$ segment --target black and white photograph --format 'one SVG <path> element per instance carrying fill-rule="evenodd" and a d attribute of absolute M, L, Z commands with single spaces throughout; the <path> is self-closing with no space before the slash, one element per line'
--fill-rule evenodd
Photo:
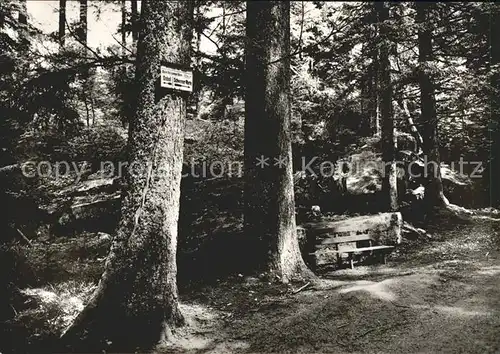
<path fill-rule="evenodd" d="M 500 353 L 500 6 L 497 2 L 188 0 L 0 0 L 0 354 L 59 353 L 249 354 L 254 353 Z"/>

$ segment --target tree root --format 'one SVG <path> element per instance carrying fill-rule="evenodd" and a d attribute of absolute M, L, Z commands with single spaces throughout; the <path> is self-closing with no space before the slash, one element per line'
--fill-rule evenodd
<path fill-rule="evenodd" d="M 425 241 L 427 241 L 432 238 L 424 229 L 414 227 L 413 225 L 405 221 L 403 224 L 402 231 L 408 233 L 413 233 L 417 235 L 417 237 L 422 239 Z"/>
<path fill-rule="evenodd" d="M 130 271 L 127 267 L 116 260 L 117 255 L 113 247 L 107 259 L 106 267 L 98 286 L 89 302 L 62 334 L 58 346 L 58 352 L 78 351 L 83 352 L 92 352 L 111 351 L 115 352 L 146 351 L 158 344 L 164 338 L 165 331 L 182 326 L 184 319 L 178 307 L 177 301 L 170 302 L 173 308 L 165 307 L 161 298 L 159 303 L 154 302 L 150 304 L 138 297 L 137 288 L 145 289 L 141 283 L 136 283 L 139 279 L 134 271 Z M 154 288 L 145 290 L 148 295 Z M 177 296 L 173 293 L 167 293 L 171 296 Z"/>
<path fill-rule="evenodd" d="M 451 203 L 449 201 L 445 196 L 444 199 L 444 204 L 445 210 L 451 213 L 455 216 L 463 220 L 482 220 L 495 221 L 500 222 L 500 219 L 488 216 L 482 215 L 476 215 L 474 211 Z"/>

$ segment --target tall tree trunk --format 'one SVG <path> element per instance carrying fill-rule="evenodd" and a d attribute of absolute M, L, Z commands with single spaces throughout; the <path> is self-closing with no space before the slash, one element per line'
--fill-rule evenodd
<path fill-rule="evenodd" d="M 66 20 L 66 4 L 67 0 L 59 0 L 59 27 L 58 34 L 60 45 L 63 46 L 65 45 L 65 40 Z"/>
<path fill-rule="evenodd" d="M 417 129 L 412 117 L 406 101 L 405 99 L 402 99 L 397 101 L 397 102 L 404 113 L 405 113 L 407 124 L 410 129 L 412 135 L 415 140 L 415 147 L 414 152 L 418 154 L 422 153 L 423 140 L 422 136 L 420 134 Z"/>
<path fill-rule="evenodd" d="M 92 116 L 92 125 L 95 125 L 96 114 L 95 105 L 95 99 L 93 95 L 92 91 L 91 89 L 89 97 L 90 99 L 90 105 Z"/>
<path fill-rule="evenodd" d="M 225 0 L 221 2 L 222 9 L 221 36 L 221 40 L 223 44 L 220 48 L 220 55 L 225 62 L 228 58 L 227 51 L 227 47 L 224 43 L 226 40 L 226 5 Z M 226 120 L 227 116 L 228 110 L 227 106 L 233 103 L 233 98 L 231 95 L 230 91 L 226 89 L 221 96 L 220 103 L 220 107 L 221 117 Z"/>
<path fill-rule="evenodd" d="M 360 79 L 359 83 L 360 95 L 360 111 L 362 115 L 363 119 L 362 123 L 359 128 L 359 133 L 363 135 L 367 132 L 370 133 L 372 132 L 372 126 L 374 109 L 372 97 L 373 97 L 373 65 L 368 65 L 364 74 Z M 361 50 L 361 55 L 365 56 L 369 56 L 371 50 L 370 45 L 363 44 Z"/>
<path fill-rule="evenodd" d="M 382 185 L 382 192 L 386 201 L 386 208 L 392 212 L 398 209 L 396 154 L 396 140 L 392 102 L 392 88 L 391 84 L 389 56 L 390 50 L 389 33 L 390 29 L 388 24 L 389 16 L 389 3 L 383 2 L 375 2 L 380 23 L 380 27 L 378 43 L 380 44 L 380 55 L 379 59 L 380 67 L 380 94 L 381 98 L 380 103 L 382 146 L 382 156 L 385 166 L 385 172 Z"/>
<path fill-rule="evenodd" d="M 138 4 L 137 0 L 131 0 L 131 15 L 132 33 L 132 37 L 134 45 L 135 48 L 138 39 L 138 23 L 139 19 Z"/>
<path fill-rule="evenodd" d="M 196 35 L 195 39 L 196 41 L 195 45 L 196 49 L 196 72 L 195 89 L 193 95 L 192 95 L 196 111 L 194 115 L 199 118 L 200 114 L 201 103 L 202 93 L 201 69 L 202 59 L 200 53 L 202 34 L 202 30 L 200 24 L 199 26 L 202 16 L 201 9 L 202 1 L 199 0 L 195 2 L 196 14 L 196 22 L 197 26 L 195 31 Z"/>
<path fill-rule="evenodd" d="M 79 21 L 77 34 L 78 40 L 81 44 L 85 53 L 89 52 L 87 49 L 88 43 L 88 22 L 87 20 L 88 4 L 87 0 L 79 0 Z M 90 72 L 91 71 L 87 68 L 83 70 L 82 77 L 82 94 L 85 107 L 86 111 L 86 119 L 87 127 L 91 126 L 90 125 L 90 111 L 89 106 L 91 103 L 91 99 L 89 99 L 91 93 Z"/>
<path fill-rule="evenodd" d="M 192 16 L 192 2 L 153 0 L 143 2 L 136 72 L 138 95 L 136 112 L 130 125 L 128 147 L 130 167 L 126 176 L 127 184 L 124 188 L 120 222 L 99 285 L 88 304 L 62 338 L 78 346 L 78 350 L 90 352 L 113 351 L 132 352 L 138 348 L 142 351 L 161 341 L 168 332 L 184 322 L 178 306 L 178 292 L 176 282 L 177 267 L 176 258 L 181 172 L 183 157 L 183 135 L 186 112 L 186 100 L 183 95 L 168 92 L 160 98 L 157 88 L 161 62 L 165 61 L 189 66 Z"/>
<path fill-rule="evenodd" d="M 121 0 L 121 55 L 124 61 L 124 63 L 121 68 L 121 74 L 125 77 L 127 76 L 128 66 L 125 62 L 126 61 L 127 53 L 127 39 L 126 41 L 127 35 L 126 27 L 127 25 L 127 17 L 126 0 Z"/>
<path fill-rule="evenodd" d="M 374 2 L 375 10 L 375 21 L 374 27 L 375 31 L 374 36 L 374 42 L 372 52 L 372 67 L 373 93 L 372 97 L 373 103 L 372 123 L 371 125 L 373 134 L 380 137 L 381 135 L 381 117 L 380 106 L 381 102 L 380 97 L 380 86 L 379 82 L 380 80 L 379 45 L 379 38 L 380 34 L 379 29 L 380 26 L 379 21 L 379 11 L 377 10 L 377 6 Z"/>
<path fill-rule="evenodd" d="M 226 32 L 226 6 L 225 1 L 222 1 L 222 34 L 223 38 L 225 38 Z"/>
<path fill-rule="evenodd" d="M 490 196 L 490 204 L 495 207 L 500 207 L 500 66 L 500 43 L 494 36 L 500 32 L 500 5 L 497 3 L 491 3 L 490 26 L 490 41 L 491 77 L 490 81 L 491 85 L 490 108 L 491 112 L 490 123 L 491 127 L 490 133 L 492 142 L 491 146 L 490 172 L 489 176 Z"/>
<path fill-rule="evenodd" d="M 78 38 L 81 43 L 85 46 L 87 45 L 87 30 L 88 26 L 87 19 L 88 5 L 87 0 L 80 0 L 79 17 Z"/>
<path fill-rule="evenodd" d="M 126 0 L 121 0 L 121 17 L 122 15 L 121 22 L 121 30 L 122 28 L 121 34 L 122 56 L 126 56 L 126 49 L 125 51 L 126 45 L 126 41 L 127 33 L 125 29 L 127 25 L 127 15 L 126 4 Z"/>
<path fill-rule="evenodd" d="M 85 82 L 82 89 L 82 93 L 84 102 L 86 117 L 86 122 L 88 128 L 90 125 L 90 111 L 88 102 L 87 97 L 86 85 Z"/>
<path fill-rule="evenodd" d="M 432 33 L 428 21 L 428 9 L 431 3 L 420 2 L 416 2 L 418 33 L 419 63 L 419 69 L 418 76 L 420 88 L 421 104 L 421 116 L 420 121 L 422 127 L 423 147 L 424 156 L 427 158 L 426 180 L 424 202 L 428 214 L 434 207 L 446 205 L 447 201 L 444 196 L 440 168 L 440 160 L 437 127 L 437 115 L 434 88 L 434 84 L 431 77 L 430 68 L 433 59 L 432 48 Z"/>
<path fill-rule="evenodd" d="M 246 110 L 245 129 L 245 235 L 254 247 L 254 252 L 248 252 L 249 256 L 273 276 L 285 282 L 311 274 L 307 268 L 300 254 L 296 231 L 294 193 L 293 186 L 290 117 L 290 1 L 247 1 L 247 7 L 246 90 L 245 106 Z M 268 165 L 264 166 L 256 164 L 261 157 L 267 159 Z"/>

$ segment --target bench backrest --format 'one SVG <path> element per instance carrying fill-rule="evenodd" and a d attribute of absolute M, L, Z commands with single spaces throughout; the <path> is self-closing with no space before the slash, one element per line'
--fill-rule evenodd
<path fill-rule="evenodd" d="M 338 236 L 334 234 L 330 235 L 328 235 L 319 242 L 321 245 L 325 245 L 342 243 L 351 242 L 372 240 L 373 242 L 374 238 L 369 234 L 365 233 L 366 234 L 353 234 L 346 236 Z"/>
<path fill-rule="evenodd" d="M 369 240 L 372 240 L 374 244 L 400 244 L 401 234 L 402 217 L 400 213 L 380 213 L 380 214 L 351 217 L 341 220 L 336 221 L 325 220 L 305 223 L 300 225 L 305 229 L 308 242 L 318 245 L 323 244 L 331 244 Z"/>

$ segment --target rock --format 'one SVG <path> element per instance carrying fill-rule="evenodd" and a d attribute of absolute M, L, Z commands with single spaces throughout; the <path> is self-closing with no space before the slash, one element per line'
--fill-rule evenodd
<path fill-rule="evenodd" d="M 313 205 L 311 208 L 311 214 L 314 216 L 319 216 L 321 214 L 321 210 L 320 206 L 316 205 Z"/>
<path fill-rule="evenodd" d="M 93 193 L 102 192 L 108 190 L 112 192 L 116 190 L 116 178 L 102 178 L 100 179 L 88 180 L 77 183 L 79 184 L 69 186 L 58 191 L 54 193 L 58 197 L 70 195 L 77 195 Z"/>
<path fill-rule="evenodd" d="M 244 280 L 247 285 L 250 285 L 259 283 L 261 281 L 258 278 L 250 276 L 246 276 L 248 277 L 244 277 Z"/>
<path fill-rule="evenodd" d="M 52 216 L 52 225 L 51 232 L 56 236 L 62 236 L 76 232 L 87 231 L 95 232 L 102 231 L 112 233 L 115 229 L 118 221 L 118 217 L 121 203 L 121 192 L 103 193 L 96 195 L 76 196 L 61 200 L 54 201 L 49 207 L 50 213 Z"/>
<path fill-rule="evenodd" d="M 441 163 L 441 170 L 440 168 L 442 180 L 446 180 L 448 181 L 452 184 L 460 186 L 468 186 L 472 184 L 472 182 L 469 176 L 460 173 L 452 169 L 449 165 L 445 164 Z"/>
<path fill-rule="evenodd" d="M 97 196 L 83 197 L 78 197 L 73 200 L 73 203 L 70 208 L 72 214 L 76 220 L 85 220 L 95 218 L 100 213 L 104 213 L 106 214 L 113 213 L 117 210 L 109 210 L 112 208 L 117 207 L 118 202 L 121 197 L 121 192 L 116 192 L 112 194 L 106 194 Z"/>
<path fill-rule="evenodd" d="M 100 242 L 110 242 L 112 240 L 112 236 L 106 233 L 100 232 L 98 232 L 97 235 L 99 239 Z"/>
<path fill-rule="evenodd" d="M 48 203 L 43 204 L 40 208 L 46 212 L 49 216 L 49 224 L 51 224 L 51 232 L 56 236 L 61 236 L 82 231 L 91 231 L 96 232 L 100 231 L 113 232 L 116 226 L 119 212 L 121 197 L 120 186 L 117 182 L 118 178 L 100 178 L 98 179 L 88 180 L 63 188 L 52 193 L 52 197 Z"/>

